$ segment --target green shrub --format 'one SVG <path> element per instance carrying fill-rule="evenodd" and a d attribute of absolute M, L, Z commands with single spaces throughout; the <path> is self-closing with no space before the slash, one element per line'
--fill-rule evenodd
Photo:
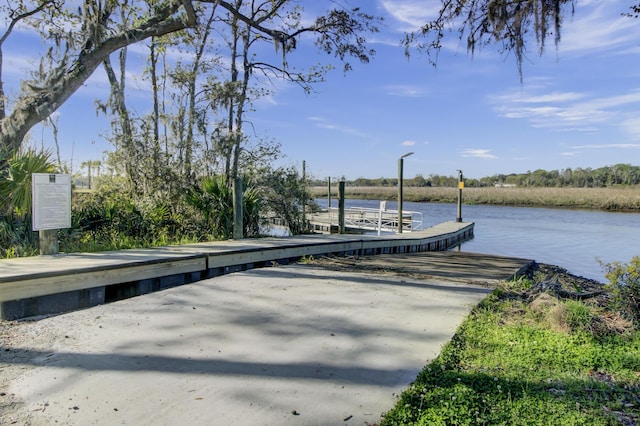
<path fill-rule="evenodd" d="M 31 222 L 32 198 L 31 191 L 32 185 L 30 176 L 34 173 L 55 173 L 55 167 L 50 161 L 50 153 L 41 151 L 29 150 L 24 153 L 14 155 L 8 162 L 8 167 L 6 171 L 6 177 L 0 178 L 0 258 L 18 257 L 35 255 L 39 252 L 38 232 L 33 232 Z"/>
<path fill-rule="evenodd" d="M 39 249 L 39 244 L 38 233 L 32 231 L 31 218 L 30 214 L 22 218 L 12 215 L 4 215 L 0 214 L 0 258 L 12 258 L 38 255 Z"/>
<path fill-rule="evenodd" d="M 200 214 L 210 233 L 216 237 L 225 239 L 233 237 L 233 194 L 232 189 L 224 175 L 205 177 L 199 184 L 192 187 L 186 192 L 186 202 Z M 245 237 L 257 237 L 259 232 L 261 200 L 256 190 L 248 181 L 243 181 L 243 233 Z"/>
<path fill-rule="evenodd" d="M 580 330 L 587 331 L 591 329 L 591 323 L 593 319 L 592 308 L 581 301 L 567 300 L 564 305 L 565 307 L 565 320 L 569 328 L 574 331 Z"/>
<path fill-rule="evenodd" d="M 260 194 L 263 200 L 263 206 L 265 213 L 273 215 L 281 219 L 292 235 L 302 234 L 308 232 L 308 224 L 304 214 L 305 209 L 309 210 L 313 210 L 317 208 L 314 204 L 302 178 L 294 167 L 281 167 L 276 169 L 272 169 L 260 176 L 258 184 L 260 188 Z"/>
<path fill-rule="evenodd" d="M 607 288 L 612 294 L 611 300 L 612 308 L 620 311 L 623 316 L 632 321 L 636 326 L 640 325 L 640 256 L 634 256 L 628 264 L 617 262 L 603 264 L 603 269 L 608 280 Z"/>
<path fill-rule="evenodd" d="M 103 180 L 92 192 L 74 194 L 72 202 L 72 228 L 60 232 L 60 250 L 66 252 L 116 250 L 129 248 L 157 246 L 198 241 L 205 227 L 197 225 L 195 218 L 185 214 L 182 202 L 170 203 L 163 199 L 137 197 L 129 190 L 125 181 L 120 179 Z"/>

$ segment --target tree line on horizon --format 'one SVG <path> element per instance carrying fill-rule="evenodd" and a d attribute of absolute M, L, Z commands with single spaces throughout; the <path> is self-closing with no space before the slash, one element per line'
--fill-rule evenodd
<path fill-rule="evenodd" d="M 610 166 L 605 166 L 597 168 L 570 168 L 549 171 L 540 169 L 523 173 L 497 174 L 479 179 L 471 178 L 464 178 L 465 187 L 482 187 L 506 185 L 520 187 L 560 187 L 583 188 L 599 188 L 640 185 L 640 167 L 629 164 L 617 164 Z M 431 174 L 426 177 L 418 173 L 414 178 L 403 178 L 403 187 L 458 187 L 458 177 Z M 354 180 L 345 180 L 347 186 L 368 187 L 397 187 L 398 178 L 368 178 L 360 177 Z M 310 181 L 311 186 L 326 186 L 328 181 L 315 179 Z"/>

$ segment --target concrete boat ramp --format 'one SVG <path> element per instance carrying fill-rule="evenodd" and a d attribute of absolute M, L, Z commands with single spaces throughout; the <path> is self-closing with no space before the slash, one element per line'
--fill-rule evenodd
<path fill-rule="evenodd" d="M 337 264 L 298 264 L 246 270 L 210 278 L 145 295 L 33 321 L 5 322 L 5 329 L 16 331 L 0 335 L 0 409 L 0 424 L 137 425 L 374 425 L 395 402 L 397 396 L 427 363 L 436 356 L 470 310 L 491 291 L 485 284 L 508 278 L 531 262 L 525 260 L 449 252 L 445 253 L 402 253 L 344 259 Z M 436 265 L 446 265 L 438 275 Z"/>

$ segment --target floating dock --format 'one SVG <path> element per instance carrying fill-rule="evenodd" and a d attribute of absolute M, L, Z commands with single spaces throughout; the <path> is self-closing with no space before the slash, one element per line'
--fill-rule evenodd
<path fill-rule="evenodd" d="M 397 210 L 376 209 L 361 207 L 351 207 L 344 210 L 344 224 L 346 233 L 363 233 L 377 231 L 379 236 L 382 232 L 396 232 L 398 228 L 399 215 Z M 335 234 L 339 233 L 339 208 L 330 208 L 328 209 L 310 214 L 308 218 L 312 231 L 328 234 Z M 421 212 L 413 211 L 403 211 L 401 220 L 403 232 L 417 232 L 423 230 L 423 220 Z"/>
<path fill-rule="evenodd" d="M 287 263 L 311 256 L 356 256 L 448 250 L 473 237 L 474 223 L 446 222 L 422 231 L 381 236 L 371 235 L 309 235 L 281 238 L 267 238 L 221 241 L 155 248 L 89 253 L 64 254 L 0 260 L 0 319 L 10 320 L 39 315 L 53 314 L 102 304 L 181 285 L 224 274 L 255 268 Z"/>

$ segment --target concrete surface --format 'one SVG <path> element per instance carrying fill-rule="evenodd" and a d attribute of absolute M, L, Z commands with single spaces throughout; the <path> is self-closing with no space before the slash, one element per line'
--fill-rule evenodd
<path fill-rule="evenodd" d="M 350 273 L 297 265 L 239 272 L 160 292 L 37 321 L 38 327 L 46 332 L 49 349 L 42 349 L 42 342 L 17 349 L 27 353 L 29 361 L 7 361 L 32 365 L 10 382 L 9 391 L 25 403 L 20 409 L 29 413 L 30 424 L 103 425 L 340 425 L 376 424 L 425 364 L 439 353 L 466 315 L 490 291 L 485 288 L 441 279 L 420 281 L 394 276 Z"/>
<path fill-rule="evenodd" d="M 355 258 L 335 258 L 319 261 L 326 267 L 339 266 L 342 271 L 346 267 L 363 271 L 376 272 L 388 272 L 427 279 L 444 279 L 448 281 L 469 282 L 494 286 L 501 281 L 510 280 L 528 270 L 533 261 L 526 259 L 474 253 L 451 251 L 441 251 L 437 252 L 429 252 L 398 254 L 384 254 L 373 256 L 362 256 Z"/>

